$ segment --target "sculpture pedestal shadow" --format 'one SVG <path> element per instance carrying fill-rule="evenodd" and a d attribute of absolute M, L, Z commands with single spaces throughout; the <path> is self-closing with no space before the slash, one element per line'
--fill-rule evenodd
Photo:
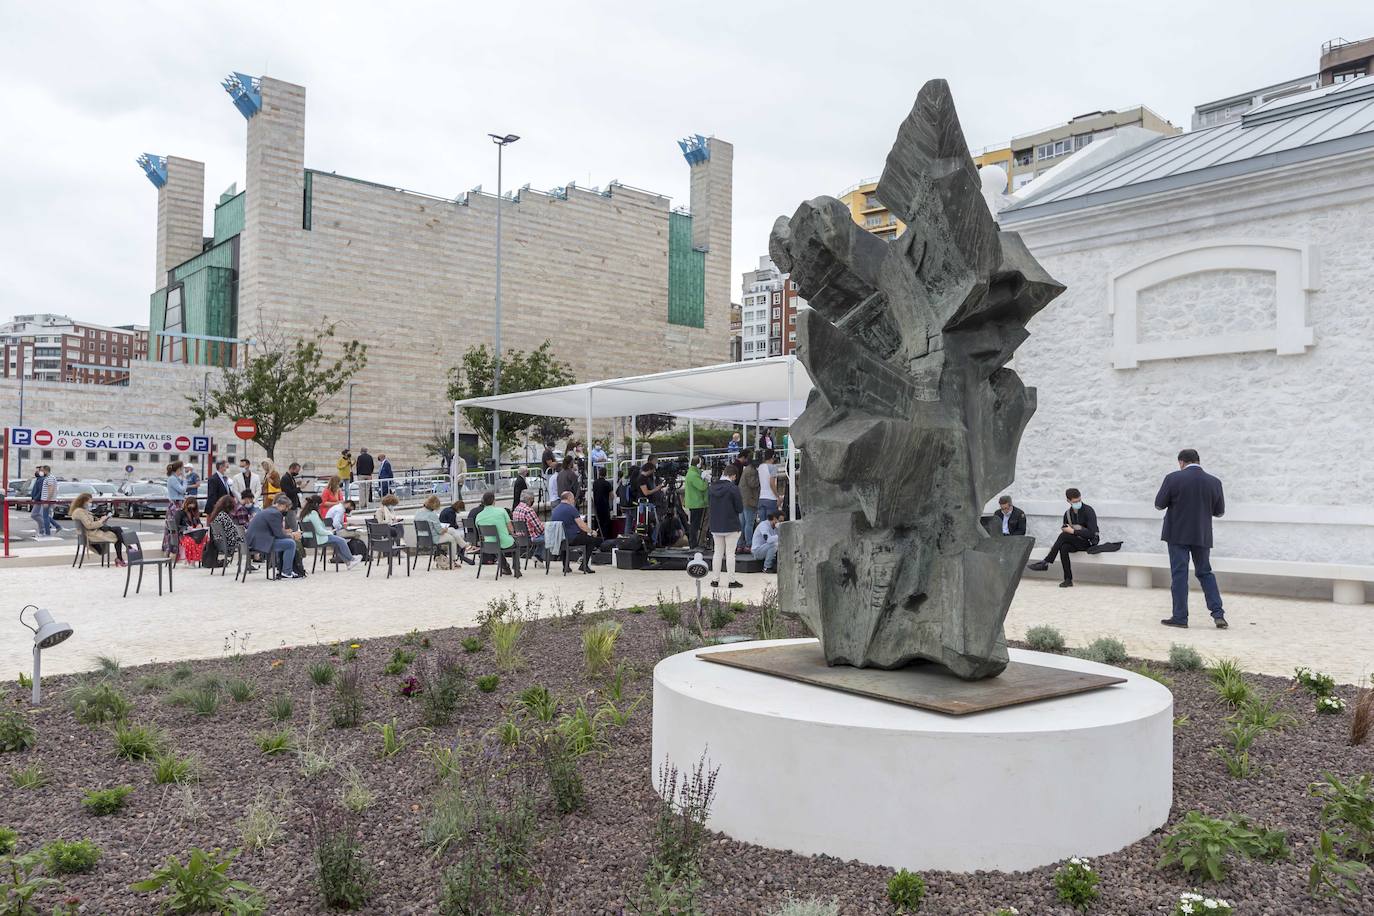
<path fill-rule="evenodd" d="M 686 771 L 704 754 L 719 771 L 710 828 L 745 842 L 807 854 L 826 854 L 888 867 L 961 871 L 1030 869 L 1077 855 L 1106 855 L 1141 839 L 1166 821 L 1172 803 L 1173 705 L 1170 691 L 1151 679 L 1085 660 L 1012 649 L 1011 665 L 1056 669 L 1073 682 L 1084 676 L 1117 681 L 1110 686 L 963 715 L 951 715 L 724 664 L 705 664 L 699 656 L 762 649 L 815 653 L 816 640 L 785 640 L 712 647 L 668 657 L 654 669 L 653 772 L 666 760 Z M 995 678 L 962 687 L 998 690 Z M 903 672 L 867 671 L 865 677 L 902 676 Z"/>

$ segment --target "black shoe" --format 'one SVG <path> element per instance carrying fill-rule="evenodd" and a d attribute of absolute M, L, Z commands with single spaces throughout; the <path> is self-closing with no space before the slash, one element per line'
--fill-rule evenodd
<path fill-rule="evenodd" d="M 719 579 L 710 581 L 710 586 L 713 588 L 719 588 Z"/>
<path fill-rule="evenodd" d="M 1059 585 L 1060 588 L 1066 588 L 1073 587 L 1074 584 L 1072 580 L 1067 580 L 1067 579 L 1060 582 Z"/>
<path fill-rule="evenodd" d="M 589 567 L 581 567 L 580 571 L 585 574 L 594 574 L 596 571 Z"/>
<path fill-rule="evenodd" d="M 730 589 L 734 589 L 743 588 L 743 583 L 733 580 L 729 582 L 728 586 Z"/>
<path fill-rule="evenodd" d="M 1213 618 L 1216 628 L 1221 629 L 1229 629 L 1229 624 L 1223 616 Z"/>
<path fill-rule="evenodd" d="M 1027 565 L 1027 568 L 1034 571 L 1047 571 L 1049 567 L 1048 563 L 1044 561 L 1036 561 Z"/>
<path fill-rule="evenodd" d="M 1182 628 L 1188 628 L 1188 622 L 1185 620 L 1180 621 L 1173 618 L 1167 618 L 1160 621 L 1162 625 L 1171 627 Z"/>

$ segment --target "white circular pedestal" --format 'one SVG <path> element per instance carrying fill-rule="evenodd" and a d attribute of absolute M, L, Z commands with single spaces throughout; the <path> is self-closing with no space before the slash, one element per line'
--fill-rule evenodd
<path fill-rule="evenodd" d="M 654 781 L 665 759 L 687 772 L 704 753 L 719 773 L 709 827 L 741 841 L 806 854 L 823 854 L 896 868 L 966 871 L 1030 869 L 1076 855 L 1104 855 L 1136 842 L 1166 821 L 1172 802 L 1173 695 L 1161 684 L 1124 670 L 1069 657 L 1011 649 L 1013 661 L 1125 677 L 1126 684 L 957 718 L 699 660 L 695 654 L 766 645 L 756 642 L 694 650 L 661 660 L 654 671 L 653 730 Z"/>

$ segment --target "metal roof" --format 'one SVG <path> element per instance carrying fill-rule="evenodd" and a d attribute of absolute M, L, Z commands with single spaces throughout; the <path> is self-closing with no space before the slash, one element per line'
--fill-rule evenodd
<path fill-rule="evenodd" d="M 1050 187 L 999 213 L 999 221 L 1006 223 L 1132 198 L 1374 146 L 1374 74 L 1297 95 L 1272 100 L 1246 113 L 1243 119 L 1219 126 L 1158 139 L 1082 175 Z"/>

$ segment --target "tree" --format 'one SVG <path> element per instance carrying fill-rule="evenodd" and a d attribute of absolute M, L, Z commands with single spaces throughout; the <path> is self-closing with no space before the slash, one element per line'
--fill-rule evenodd
<path fill-rule="evenodd" d="M 331 363 L 326 361 L 323 345 L 335 336 L 336 324 L 323 324 L 313 339 L 270 336 L 260 342 L 243 367 L 224 367 L 217 387 L 209 393 L 204 410 L 197 397 L 187 396 L 195 424 L 217 417 L 252 418 L 258 427 L 253 440 L 265 450 L 269 459 L 275 460 L 275 448 L 283 436 L 312 420 L 331 421 L 336 417 L 320 413 L 321 404 L 340 391 L 367 363 L 367 345 L 355 340 L 343 343 L 341 356 Z"/>
<path fill-rule="evenodd" d="M 451 464 L 454 452 L 454 435 L 451 422 L 448 418 L 438 418 L 433 421 L 431 435 L 422 444 L 423 453 L 427 456 L 437 458 L 443 468 L 447 469 Z"/>
<path fill-rule="evenodd" d="M 676 418 L 671 415 L 663 414 L 642 414 L 635 417 L 636 429 L 640 436 L 647 437 L 655 433 L 672 429 L 676 422 Z"/>
<path fill-rule="evenodd" d="M 501 362 L 501 387 L 503 392 L 516 392 L 573 384 L 574 378 L 570 365 L 553 356 L 550 341 L 545 340 L 538 348 L 527 353 L 516 349 L 508 349 Z M 461 400 L 492 395 L 492 352 L 483 344 L 468 349 L 463 355 L 460 364 L 451 368 L 448 373 L 449 383 L 447 393 L 450 400 Z M 571 433 L 564 419 L 502 411 L 500 426 L 500 447 L 503 452 L 515 445 L 522 433 L 539 427 L 541 432 L 561 426 L 565 435 Z M 488 455 L 491 449 L 492 418 L 490 409 L 464 406 L 461 414 L 478 436 Z"/>

